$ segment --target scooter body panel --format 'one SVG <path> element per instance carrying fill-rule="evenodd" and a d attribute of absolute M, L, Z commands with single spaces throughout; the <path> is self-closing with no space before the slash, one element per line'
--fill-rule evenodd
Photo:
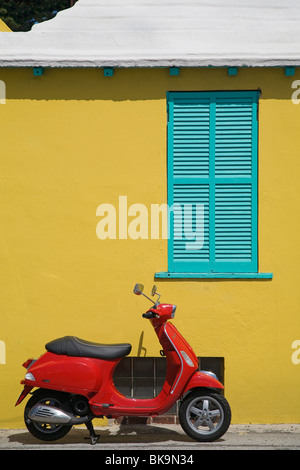
<path fill-rule="evenodd" d="M 119 392 L 115 387 L 113 381 L 114 366 L 103 375 L 103 379 L 100 390 L 89 402 L 92 410 L 95 415 L 105 415 L 109 414 L 111 417 L 128 416 L 156 416 L 167 412 L 175 403 L 180 397 L 185 386 L 198 367 L 198 360 L 194 352 L 173 324 L 168 322 L 156 325 L 155 320 L 152 322 L 167 360 L 167 375 L 162 390 L 156 397 L 149 399 L 138 399 L 126 397 Z"/>
<path fill-rule="evenodd" d="M 109 415 L 113 417 L 126 416 L 152 416 L 164 413 L 173 406 L 176 401 L 181 397 L 182 391 L 198 368 L 198 361 L 194 352 L 173 324 L 168 322 L 156 326 L 154 321 L 154 327 L 167 359 L 167 375 L 162 389 L 158 396 L 151 399 L 137 399 L 124 396 L 116 388 L 113 381 L 113 373 L 121 358 L 113 360 L 105 360 L 83 357 L 60 355 L 47 352 L 38 359 L 29 369 L 35 380 L 25 379 L 22 383 L 26 386 L 45 388 L 83 395 L 88 398 L 91 410 L 96 416 Z"/>
<path fill-rule="evenodd" d="M 59 390 L 70 393 L 80 394 L 88 397 L 92 393 L 98 392 L 101 387 L 103 379 L 114 364 L 109 361 L 85 357 L 76 357 L 54 354 L 50 352 L 46 352 L 29 368 L 34 380 L 25 379 L 22 383 L 29 386 Z"/>

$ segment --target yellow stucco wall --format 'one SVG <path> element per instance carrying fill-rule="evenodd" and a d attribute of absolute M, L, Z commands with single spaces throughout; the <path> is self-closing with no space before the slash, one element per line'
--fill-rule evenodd
<path fill-rule="evenodd" d="M 228 77 L 226 69 L 182 69 L 179 77 L 170 77 L 167 69 L 147 70 L 116 70 L 113 78 L 104 78 L 102 70 L 46 70 L 42 77 L 34 77 L 31 69 L 0 69 L 0 79 L 6 83 L 6 103 L 0 106 L 1 151 L 0 308 L 0 339 L 7 356 L 0 361 L 1 405 L 0 427 L 23 427 L 23 404 L 15 409 L 14 404 L 21 390 L 19 383 L 26 371 L 20 365 L 29 357 L 36 357 L 44 352 L 44 344 L 56 337 L 72 335 L 98 342 L 132 342 L 132 355 L 137 355 L 141 332 L 147 356 L 158 355 L 160 347 L 150 324 L 140 316 L 149 304 L 147 300 L 132 294 L 134 282 L 142 282 L 149 291 L 154 283 L 154 272 L 167 270 L 167 240 L 99 240 L 96 235 L 98 205 L 104 203 L 118 204 L 119 194 L 128 196 L 128 204 L 143 203 L 150 209 L 150 204 L 166 202 L 166 92 L 170 90 L 205 90 L 262 89 L 259 110 L 259 272 L 274 272 L 273 280 L 155 280 L 163 301 L 178 304 L 174 322 L 200 356 L 223 356 L 225 360 L 225 389 L 233 414 L 233 423 L 279 423 L 300 422 L 300 364 L 292 362 L 292 342 L 300 340 L 299 321 L 299 159 L 300 105 L 292 103 L 292 82 L 300 78 L 299 70 L 294 77 L 285 77 L 283 68 L 264 70 L 240 69 L 237 77 Z"/>
<path fill-rule="evenodd" d="M 11 32 L 11 30 L 0 18 L 0 31 L 3 32 Z"/>

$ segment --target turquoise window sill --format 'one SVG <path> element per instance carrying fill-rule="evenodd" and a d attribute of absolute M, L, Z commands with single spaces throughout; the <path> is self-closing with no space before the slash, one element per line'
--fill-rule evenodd
<path fill-rule="evenodd" d="M 155 278 L 174 279 L 273 279 L 273 273 L 181 273 L 159 272 L 155 272 Z"/>

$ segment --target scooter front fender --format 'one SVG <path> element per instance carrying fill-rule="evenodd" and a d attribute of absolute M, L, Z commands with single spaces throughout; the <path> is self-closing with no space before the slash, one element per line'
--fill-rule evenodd
<path fill-rule="evenodd" d="M 216 378 L 211 375 L 208 374 L 208 373 L 196 371 L 188 382 L 183 391 L 182 395 L 186 394 L 189 391 L 195 388 L 207 388 L 220 389 L 220 390 L 224 389 L 224 387 Z"/>

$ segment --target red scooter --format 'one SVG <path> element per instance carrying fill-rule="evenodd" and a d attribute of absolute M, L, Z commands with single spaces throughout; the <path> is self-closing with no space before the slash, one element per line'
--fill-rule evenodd
<path fill-rule="evenodd" d="M 44 441 L 53 441 L 61 438 L 69 432 L 73 425 L 85 424 L 90 433 L 91 443 L 95 444 L 99 437 L 95 433 L 92 422 L 93 418 L 116 418 L 122 416 L 156 416 L 167 412 L 180 399 L 179 418 L 183 430 L 192 438 L 198 441 L 213 441 L 221 437 L 228 429 L 231 419 L 231 409 L 223 394 L 223 386 L 212 373 L 198 370 L 198 360 L 192 349 L 173 324 L 167 321 L 174 318 L 176 305 L 159 303 L 160 295 L 153 286 L 152 296 L 158 295 L 157 301 L 152 300 L 143 293 L 143 285 L 137 283 L 134 288 L 134 294 L 143 295 L 155 304 L 142 316 L 150 321 L 157 335 L 167 361 L 167 372 L 165 381 L 161 391 L 156 397 L 147 399 L 138 399 L 126 397 L 117 390 L 114 384 L 113 375 L 117 365 L 131 350 L 131 345 L 127 343 L 109 345 L 89 342 L 73 336 L 66 336 L 52 341 L 45 345 L 47 351 L 37 360 L 29 359 L 22 365 L 27 369 L 26 378 L 20 382 L 25 386 L 15 405 L 19 405 L 31 390 L 37 387 L 26 405 L 24 413 L 25 424 L 32 435 Z"/>

